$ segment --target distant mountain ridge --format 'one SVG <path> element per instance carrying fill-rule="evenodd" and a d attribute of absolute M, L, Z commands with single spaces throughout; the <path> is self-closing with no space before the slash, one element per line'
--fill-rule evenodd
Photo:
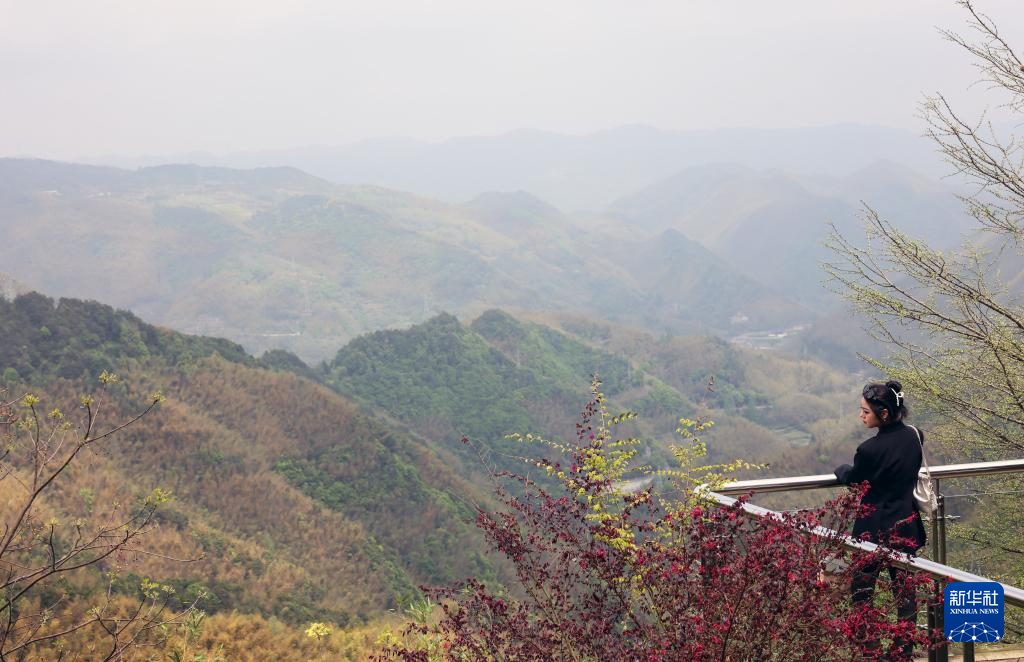
<path fill-rule="evenodd" d="M 729 333 L 787 324 L 812 314 L 799 304 L 742 274 L 703 247 L 678 233 L 666 244 L 656 237 L 621 238 L 579 227 L 578 221 L 528 193 L 488 193 L 465 205 L 454 205 L 380 187 L 342 187 L 288 168 L 240 171 L 192 166 L 168 166 L 131 171 L 50 162 L 0 159 L 0 262 L 11 275 L 57 295 L 105 300 L 164 325 L 188 332 L 229 337 L 255 352 L 273 348 L 289 349 L 312 361 L 327 357 L 347 341 L 370 330 L 415 324 L 443 310 L 471 316 L 490 308 L 572 310 L 671 332 L 710 331 Z"/>
<path fill-rule="evenodd" d="M 0 261 L 12 277 L 58 295 L 105 300 L 182 331 L 230 337 L 255 352 L 282 347 L 313 361 L 326 358 L 348 340 L 372 330 L 420 323 L 442 310 L 469 317 L 491 308 L 576 312 L 661 333 L 714 333 L 727 337 L 804 325 L 836 308 L 840 301 L 823 287 L 824 242 L 832 221 L 850 238 L 860 236 L 859 211 L 862 199 L 912 234 L 942 246 L 955 244 L 966 224 L 957 199 L 946 187 L 897 163 L 880 161 L 840 178 L 726 164 L 691 167 L 615 201 L 605 213 L 569 215 L 527 190 L 484 192 L 461 206 L 377 186 L 339 186 L 289 167 L 247 171 L 179 164 L 131 170 L 40 161 L 0 159 Z"/>
<path fill-rule="evenodd" d="M 861 219 L 864 205 L 868 205 L 909 233 L 943 248 L 957 244 L 970 225 L 954 192 L 898 164 L 886 161 L 872 164 L 845 177 L 802 176 L 777 170 L 757 170 L 732 164 L 687 168 L 669 178 L 614 202 L 606 214 L 622 232 L 644 233 L 652 237 L 667 230 L 678 231 L 705 246 L 741 272 L 777 290 L 789 293 L 798 300 L 819 305 L 830 302 L 829 293 L 820 285 L 825 277 L 819 265 L 830 256 L 823 244 L 828 237 L 831 223 L 850 239 L 859 240 L 863 233 Z"/>
<path fill-rule="evenodd" d="M 29 191 L 43 191 L 55 194 L 102 195 L 136 193 L 159 187 L 206 186 L 215 187 L 231 184 L 250 190 L 285 189 L 294 188 L 306 191 L 313 189 L 331 190 L 333 186 L 328 182 L 291 167 L 264 167 L 247 170 L 217 167 L 204 167 L 193 164 L 162 164 L 130 170 L 114 167 L 32 159 L 0 159 L 0 191 L 11 193 Z"/>
<path fill-rule="evenodd" d="M 567 211 L 602 209 L 616 199 L 666 178 L 686 167 L 727 162 L 760 169 L 773 168 L 841 177 L 882 159 L 899 162 L 933 177 L 946 172 L 930 143 L 909 131 L 885 127 L 844 124 L 831 126 L 785 129 L 736 128 L 732 129 L 676 131 L 641 125 L 630 125 L 579 136 L 525 129 L 494 136 L 467 136 L 431 143 L 402 138 L 377 138 L 335 147 L 318 146 L 223 155 L 195 153 L 134 159 L 99 159 L 94 161 L 126 166 L 150 165 L 183 160 L 203 165 L 245 168 L 288 165 L 340 184 L 375 184 L 459 203 L 491 190 L 526 190 Z"/>

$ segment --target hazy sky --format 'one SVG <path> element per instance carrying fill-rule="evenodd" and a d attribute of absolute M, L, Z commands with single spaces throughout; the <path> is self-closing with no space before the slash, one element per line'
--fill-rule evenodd
<path fill-rule="evenodd" d="M 0 0 L 0 155 L 28 155 L 68 159 L 84 155 L 239 151 L 316 144 L 338 144 L 369 137 L 399 135 L 434 140 L 460 135 L 493 134 L 526 127 L 578 134 L 638 122 L 669 129 L 733 127 L 790 127 L 853 121 L 920 129 L 914 115 L 922 93 L 940 89 L 964 100 L 972 113 L 981 105 L 964 92 L 974 75 L 966 55 L 937 35 L 936 26 L 964 28 L 965 12 L 947 0 L 631 0 L 439 0 L 435 1 L 265 0 Z M 1009 38 L 1024 48 L 1024 4 L 1017 0 L 978 0 L 978 5 L 994 17 Z"/>

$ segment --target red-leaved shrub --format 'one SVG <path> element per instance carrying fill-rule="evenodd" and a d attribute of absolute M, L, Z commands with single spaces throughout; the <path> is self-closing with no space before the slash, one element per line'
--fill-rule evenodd
<path fill-rule="evenodd" d="M 392 639 L 380 655 L 382 659 L 423 660 L 820 660 L 907 659 L 899 644 L 912 641 L 919 649 L 929 644 L 929 637 L 909 622 L 895 622 L 884 609 L 852 605 L 848 595 L 851 575 L 862 564 L 887 561 L 891 553 L 880 551 L 851 558 L 839 534 L 815 535 L 808 532 L 818 526 L 843 532 L 857 515 L 860 493 L 852 490 L 815 510 L 786 514 L 779 518 L 753 519 L 744 514 L 740 504 L 719 508 L 689 491 L 673 498 L 658 496 L 650 490 L 629 494 L 614 488 L 632 457 L 632 440 L 614 440 L 610 431 L 623 417 L 608 417 L 601 394 L 595 388 L 595 398 L 584 411 L 575 446 L 550 445 L 565 453 L 566 462 L 540 461 L 562 486 L 552 489 L 522 477 L 504 475 L 518 483 L 518 490 L 497 489 L 505 508 L 495 513 L 479 510 L 476 523 L 495 551 L 510 560 L 519 582 L 514 587 L 487 586 L 473 579 L 446 588 L 424 589 L 439 604 L 439 617 L 409 625 L 402 639 Z M 911 576 L 905 589 L 933 595 L 933 582 L 922 576 Z"/>

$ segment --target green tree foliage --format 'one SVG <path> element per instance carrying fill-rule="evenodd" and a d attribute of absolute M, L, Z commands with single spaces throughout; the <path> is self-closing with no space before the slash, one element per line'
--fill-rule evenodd
<path fill-rule="evenodd" d="M 641 385 L 641 376 L 633 371 L 625 358 L 612 355 L 571 339 L 566 335 L 539 324 L 523 322 L 500 310 L 489 310 L 472 322 L 469 328 L 479 334 L 500 351 L 520 369 L 532 374 L 538 387 L 553 390 L 557 384 L 576 392 L 585 387 L 595 374 L 600 375 L 606 394 L 610 397 L 615 397 L 630 388 Z M 532 395 L 538 399 L 561 394 L 544 390 Z"/>
<path fill-rule="evenodd" d="M 339 391 L 380 406 L 397 417 L 411 423 L 427 422 L 434 417 L 440 418 L 454 434 L 465 434 L 482 439 L 496 439 L 513 430 L 531 427 L 529 415 L 522 402 L 524 394 L 537 384 L 515 371 L 513 362 L 492 347 L 481 337 L 462 326 L 454 316 L 444 314 L 406 331 L 381 331 L 356 339 L 341 350 L 328 367 L 328 383 Z M 514 395 L 509 406 L 499 397 L 512 389 Z"/>
<path fill-rule="evenodd" d="M 453 454 L 466 472 L 481 477 L 489 467 L 521 472 L 526 465 L 519 446 L 503 438 L 515 430 L 545 430 L 556 436 L 573 434 L 572 428 L 562 429 L 594 375 L 609 376 L 609 392 L 617 396 L 642 383 L 641 375 L 623 358 L 592 348 L 542 325 L 522 322 L 501 311 L 488 311 L 467 327 L 446 313 L 406 330 L 382 331 L 358 338 L 340 350 L 334 360 L 324 366 L 325 382 L 340 393 L 381 409 L 411 428 L 444 453 Z M 485 464 L 472 446 L 459 442 L 464 436 L 486 445 L 490 453 Z"/>
<path fill-rule="evenodd" d="M 4 380 L 10 382 L 21 380 L 38 384 L 55 377 L 78 379 L 121 368 L 131 359 L 142 360 L 155 354 L 170 365 L 185 366 L 201 358 L 216 353 L 230 361 L 254 363 L 241 346 L 223 339 L 183 335 L 146 324 L 129 312 L 119 311 L 102 304 L 71 299 L 54 300 L 35 292 L 29 292 L 9 301 L 0 297 L 0 336 L 5 339 L 0 345 L 0 365 L 4 366 Z"/>

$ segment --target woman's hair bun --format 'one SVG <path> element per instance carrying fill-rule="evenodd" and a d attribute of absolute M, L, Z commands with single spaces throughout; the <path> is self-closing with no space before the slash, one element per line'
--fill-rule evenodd
<path fill-rule="evenodd" d="M 898 393 L 902 391 L 902 385 L 898 381 L 890 380 L 885 383 L 886 387 L 891 389 Z"/>

